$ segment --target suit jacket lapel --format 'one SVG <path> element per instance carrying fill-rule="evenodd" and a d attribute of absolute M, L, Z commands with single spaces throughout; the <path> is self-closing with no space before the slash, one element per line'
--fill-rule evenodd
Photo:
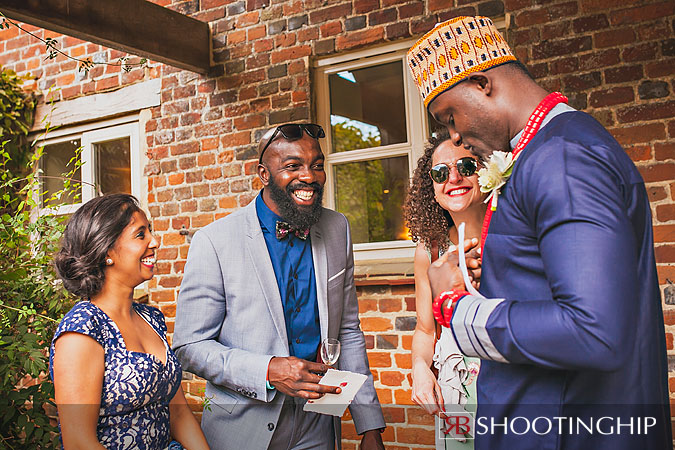
<path fill-rule="evenodd" d="M 276 328 L 278 334 L 286 350 L 289 355 L 288 337 L 286 331 L 285 318 L 278 286 L 269 254 L 257 215 L 255 204 L 255 199 L 246 207 L 245 213 L 247 226 L 246 229 L 247 239 L 246 246 L 248 250 L 259 282 Z"/>
<path fill-rule="evenodd" d="M 327 287 L 327 281 L 328 277 L 327 270 L 327 258 L 325 242 L 322 237 L 322 231 L 320 228 L 320 222 L 311 227 L 310 231 L 313 261 L 314 265 L 316 281 L 318 307 L 321 333 L 321 339 L 328 337 L 328 310 Z"/>

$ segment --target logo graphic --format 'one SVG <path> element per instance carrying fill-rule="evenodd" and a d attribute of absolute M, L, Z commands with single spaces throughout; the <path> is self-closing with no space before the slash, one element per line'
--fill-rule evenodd
<path fill-rule="evenodd" d="M 438 435 L 440 439 L 457 440 L 462 442 L 474 439 L 475 431 L 475 418 L 473 412 L 462 410 L 448 411 L 441 412 L 440 419 L 437 423 L 439 424 Z"/>

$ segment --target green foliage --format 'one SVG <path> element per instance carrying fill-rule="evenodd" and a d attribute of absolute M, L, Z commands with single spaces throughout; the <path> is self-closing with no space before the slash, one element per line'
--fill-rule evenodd
<path fill-rule="evenodd" d="M 14 165 L 14 155 L 9 149 L 15 137 L 5 126 L 0 141 L 0 231 L 0 448 L 17 449 L 54 449 L 58 443 L 57 431 L 47 414 L 48 409 L 54 412 L 54 388 L 48 376 L 48 359 L 50 342 L 59 319 L 73 306 L 73 300 L 60 285 L 51 262 L 52 256 L 57 249 L 64 226 L 65 217 L 40 213 L 40 206 L 52 208 L 62 191 L 47 199 L 39 199 L 39 183 L 36 167 L 41 154 L 41 148 L 30 154 L 26 166 L 28 175 L 20 177 L 8 169 Z M 29 125 L 24 121 L 25 128 L 14 128 L 12 132 L 26 133 Z M 7 108 L 3 113 L 7 117 L 29 117 L 13 115 Z M 23 112 L 23 102 L 17 101 L 12 104 Z M 3 80 L 11 79 L 12 75 L 3 74 Z"/>
<path fill-rule="evenodd" d="M 30 128 L 33 122 L 33 116 L 36 104 L 35 96 L 26 94 L 21 87 L 25 77 L 20 77 L 10 70 L 2 70 L 0 74 L 0 141 L 7 141 L 2 148 L 10 154 L 10 160 L 6 162 L 4 169 L 14 175 L 21 176 L 26 174 L 31 151 L 31 147 L 27 137 Z"/>
<path fill-rule="evenodd" d="M 364 136 L 362 131 L 359 128 L 344 122 L 333 124 L 332 127 L 333 152 L 340 152 L 358 149 L 370 148 L 380 146 L 381 140 L 379 135 L 370 135 Z"/>

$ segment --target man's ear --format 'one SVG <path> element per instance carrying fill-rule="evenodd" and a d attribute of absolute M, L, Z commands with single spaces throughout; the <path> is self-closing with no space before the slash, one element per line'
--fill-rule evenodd
<path fill-rule="evenodd" d="M 270 174 L 266 166 L 265 166 L 261 163 L 259 163 L 257 167 L 257 171 L 258 175 L 262 182 L 265 187 L 269 184 L 269 180 Z"/>
<path fill-rule="evenodd" d="M 489 96 L 492 90 L 492 84 L 490 76 L 485 72 L 476 72 L 469 75 L 468 80 L 471 84 L 477 88 L 482 91 L 482 93 Z"/>

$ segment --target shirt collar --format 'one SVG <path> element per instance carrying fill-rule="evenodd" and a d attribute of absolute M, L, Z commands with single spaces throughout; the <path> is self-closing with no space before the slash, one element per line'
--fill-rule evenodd
<path fill-rule="evenodd" d="M 282 218 L 272 211 L 265 203 L 262 197 L 262 190 L 256 198 L 256 205 L 255 205 L 257 214 L 261 227 L 265 228 L 267 231 L 274 232 L 276 229 L 276 223 L 278 220 L 282 220 Z"/>
<path fill-rule="evenodd" d="M 540 126 L 540 130 L 541 129 L 556 116 L 565 112 L 576 111 L 576 110 L 565 103 L 559 103 L 545 116 Z M 515 149 L 520 138 L 524 130 L 520 130 L 516 135 L 510 142 L 511 150 Z"/>

